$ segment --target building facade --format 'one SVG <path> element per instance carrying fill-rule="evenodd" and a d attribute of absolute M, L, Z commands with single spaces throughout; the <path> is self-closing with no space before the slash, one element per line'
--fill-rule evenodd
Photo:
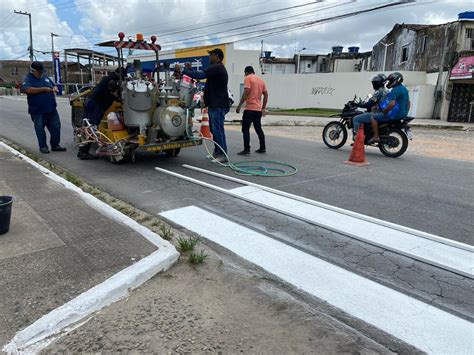
<path fill-rule="evenodd" d="M 469 73 L 469 63 L 474 62 L 474 12 L 459 13 L 459 20 L 450 23 L 435 25 L 396 24 L 390 32 L 372 48 L 372 71 L 422 71 L 435 74 L 436 80 L 431 84 L 435 101 L 432 118 L 440 118 L 444 120 L 470 122 L 474 121 L 474 88 L 473 67 Z M 463 66 L 466 68 L 464 75 L 451 75 L 452 70 Z"/>

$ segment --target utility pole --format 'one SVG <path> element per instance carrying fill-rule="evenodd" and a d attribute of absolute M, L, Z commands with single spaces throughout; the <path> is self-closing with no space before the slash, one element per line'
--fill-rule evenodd
<path fill-rule="evenodd" d="M 52 49 L 51 53 L 52 57 L 52 71 L 53 77 L 55 77 L 54 74 L 55 74 L 54 65 L 54 52 L 55 54 L 54 47 L 54 37 L 58 37 L 60 36 L 51 32 L 51 43 Z"/>
<path fill-rule="evenodd" d="M 304 47 L 298 51 L 298 53 L 297 68 L 296 73 L 299 74 L 300 64 L 300 55 L 302 51 L 306 50 L 306 48 Z"/>
<path fill-rule="evenodd" d="M 30 59 L 31 63 L 34 59 L 33 54 L 33 43 L 32 28 L 31 17 L 31 13 L 19 11 L 14 10 L 14 12 L 15 14 L 26 15 L 29 17 L 29 22 L 30 40 L 30 48 L 29 46 Z"/>
<path fill-rule="evenodd" d="M 383 63 L 382 71 L 386 71 L 386 60 L 388 47 L 394 44 L 393 42 L 388 44 L 383 42 L 379 42 L 385 47 Z"/>

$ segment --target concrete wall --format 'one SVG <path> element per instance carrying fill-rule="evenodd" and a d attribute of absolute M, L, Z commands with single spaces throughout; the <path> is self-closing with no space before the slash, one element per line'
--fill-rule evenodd
<path fill-rule="evenodd" d="M 435 102 L 435 95 L 436 85 L 414 85 L 412 86 L 408 86 L 409 95 L 411 104 L 409 115 L 410 116 L 418 118 L 432 118 L 433 110 Z"/>
<path fill-rule="evenodd" d="M 269 98 L 268 107 L 275 108 L 304 108 L 313 107 L 341 109 L 347 101 L 353 99 L 354 95 L 364 98 L 373 91 L 370 80 L 374 73 L 372 72 L 355 72 L 351 73 L 320 73 L 308 75 L 302 74 L 269 75 L 263 77 L 267 86 L 269 94 Z M 404 82 L 408 87 L 415 86 L 426 85 L 426 72 L 402 72 L 405 78 Z M 240 92 L 240 85 L 243 81 L 243 76 L 232 76 L 230 79 L 230 88 L 237 96 Z M 425 96 L 432 96 L 428 88 L 417 89 L 417 100 L 425 100 Z M 425 114 L 427 110 L 423 104 L 419 103 L 416 110 L 421 114 Z"/>
<path fill-rule="evenodd" d="M 360 59 L 335 59 L 334 64 L 334 72 L 356 72 L 355 65 L 360 63 L 363 61 Z"/>
<path fill-rule="evenodd" d="M 256 73 L 261 73 L 260 65 L 259 61 L 260 51 L 254 50 L 244 50 L 234 49 L 232 44 L 227 44 L 226 49 L 227 57 L 225 63 L 229 76 L 238 75 L 244 76 L 244 68 L 249 65 L 253 67 Z"/>

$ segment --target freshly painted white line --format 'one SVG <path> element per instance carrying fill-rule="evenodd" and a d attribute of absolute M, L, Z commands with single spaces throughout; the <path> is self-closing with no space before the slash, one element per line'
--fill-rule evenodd
<path fill-rule="evenodd" d="M 90 289 L 64 305 L 52 311 L 15 335 L 9 344 L 5 345 L 3 350 L 10 353 L 25 352 L 37 352 L 49 344 L 51 338 L 63 335 L 65 329 L 77 326 L 77 322 L 94 312 L 128 295 L 128 290 L 136 288 L 156 274 L 169 268 L 178 260 L 179 254 L 173 245 L 142 225 L 91 195 L 86 193 L 76 186 L 37 163 L 1 141 L 0 146 L 17 156 L 41 171 L 47 177 L 61 184 L 66 188 L 75 192 L 88 204 L 99 212 L 112 219 L 131 228 L 159 248 L 158 250 L 134 264 L 114 275 L 102 283 Z"/>
<path fill-rule="evenodd" d="M 426 352 L 433 354 L 471 354 L 474 344 L 474 327 L 472 323 L 394 290 L 362 277 L 263 235 L 194 206 L 159 213 L 160 215 L 224 247 L 245 259 L 257 265 L 294 286 L 323 300 L 353 316 L 362 320 Z"/>
<path fill-rule="evenodd" d="M 156 170 L 170 175 L 223 193 L 309 223 L 320 226 L 351 237 L 424 262 L 446 270 L 451 271 L 470 278 L 474 278 L 474 254 L 470 246 L 464 244 L 463 248 L 458 247 L 459 243 L 452 245 L 416 235 L 410 231 L 406 232 L 401 228 L 392 228 L 393 224 L 374 223 L 372 218 L 359 218 L 363 215 L 342 213 L 336 210 L 326 208 L 327 205 L 319 206 L 283 196 L 272 192 L 264 191 L 252 185 L 229 190 L 177 173 L 164 169 L 156 167 Z"/>
<path fill-rule="evenodd" d="M 244 185 L 253 187 L 262 190 L 303 202 L 319 207 L 360 219 L 394 229 L 428 239 L 440 242 L 441 243 L 457 247 L 469 251 L 474 252 L 474 246 L 469 245 L 439 236 L 428 233 L 407 227 L 368 216 L 344 209 L 326 204 L 303 197 L 269 187 L 215 172 L 186 164 L 181 165 L 188 169 L 189 169 L 210 175 L 218 177 Z"/>
<path fill-rule="evenodd" d="M 274 210 L 293 216 L 298 216 L 298 218 L 352 237 L 396 252 L 463 275 L 470 278 L 474 278 L 474 253 L 469 251 L 420 237 L 354 217 L 336 212 L 261 190 L 257 192 L 254 187 L 243 187 L 230 190 L 231 193 L 239 195 L 260 205 L 264 205 Z"/>

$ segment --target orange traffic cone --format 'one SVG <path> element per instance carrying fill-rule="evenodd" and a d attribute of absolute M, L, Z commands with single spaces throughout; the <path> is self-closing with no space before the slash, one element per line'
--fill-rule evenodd
<path fill-rule="evenodd" d="M 358 129 L 353 147 L 348 161 L 344 161 L 344 163 L 353 165 L 362 166 L 368 165 L 371 163 L 365 162 L 364 134 L 363 124 L 361 124 Z"/>
<path fill-rule="evenodd" d="M 204 108 L 202 111 L 202 116 L 201 123 L 200 132 L 203 137 L 211 139 L 212 137 L 209 126 L 209 120 L 208 116 L 207 109 Z"/>

